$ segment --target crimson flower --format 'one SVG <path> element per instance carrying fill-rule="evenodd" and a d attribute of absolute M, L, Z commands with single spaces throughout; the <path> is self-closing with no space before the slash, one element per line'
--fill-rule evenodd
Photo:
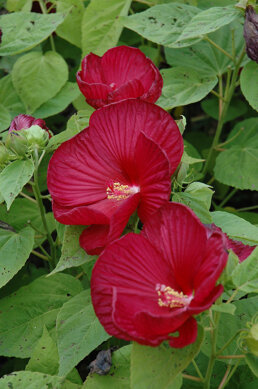
<path fill-rule="evenodd" d="M 243 262 L 252 252 L 255 248 L 257 246 L 252 246 L 246 245 L 239 241 L 234 240 L 229 238 L 227 234 L 222 232 L 222 230 L 217 226 L 215 224 L 207 225 L 207 229 L 208 237 L 212 231 L 218 231 L 222 233 L 225 237 L 226 247 L 228 250 L 230 249 L 238 256 L 239 260 L 239 262 Z"/>
<path fill-rule="evenodd" d="M 131 98 L 138 98 L 153 103 L 160 97 L 163 84 L 163 81 L 160 72 L 150 59 L 145 56 L 139 49 L 125 46 L 119 46 L 109 50 L 101 57 L 91 53 L 83 58 L 82 65 L 82 70 L 77 73 L 77 83 L 88 104 L 96 108 L 121 100 Z"/>
<path fill-rule="evenodd" d="M 136 209 L 140 218 L 144 223 L 154 211 L 169 200 L 171 189 L 170 177 L 176 169 L 180 161 L 183 151 L 183 144 L 182 137 L 176 124 L 169 114 L 159 107 L 137 99 L 130 99 L 106 106 L 94 112 L 90 119 L 89 126 L 80 133 L 60 146 L 54 154 L 50 162 L 48 170 L 48 187 L 53 200 L 53 210 L 55 218 L 63 224 L 76 225 L 92 225 L 82 233 L 79 244 L 90 254 L 99 254 L 107 243 L 120 236 L 130 217 Z"/>
<path fill-rule="evenodd" d="M 194 342 L 197 336 L 197 321 L 192 317 L 209 308 L 221 294 L 224 286 L 215 284 L 226 264 L 227 256 L 223 234 L 214 231 L 208 239 L 205 227 L 189 208 L 184 205 L 176 203 L 168 203 L 159 209 L 144 226 L 143 232 L 139 235 L 132 233 L 126 235 L 110 244 L 100 256 L 93 270 L 91 282 L 92 301 L 97 316 L 107 332 L 112 335 L 127 340 L 134 340 L 142 344 L 156 346 L 165 340 L 169 341 L 170 346 L 180 348 Z M 175 332 L 179 333 L 179 337 L 171 336 Z"/>
<path fill-rule="evenodd" d="M 19 131 L 23 129 L 27 129 L 34 125 L 37 125 L 48 132 L 49 138 L 51 138 L 51 135 L 48 128 L 47 127 L 45 121 L 42 119 L 37 119 L 29 115 L 21 114 L 17 115 L 12 121 L 8 132 L 10 133 L 14 131 Z"/>

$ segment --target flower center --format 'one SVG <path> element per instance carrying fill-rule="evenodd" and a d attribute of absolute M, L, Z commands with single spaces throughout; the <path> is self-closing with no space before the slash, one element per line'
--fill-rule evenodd
<path fill-rule="evenodd" d="M 106 190 L 107 196 L 108 199 L 123 200 L 127 198 L 131 195 L 135 193 L 139 192 L 139 187 L 135 186 L 130 187 L 130 186 L 122 184 L 121 184 L 118 182 L 113 182 L 109 184 Z"/>
<path fill-rule="evenodd" d="M 174 308 L 187 306 L 190 302 L 192 300 L 192 296 L 188 296 L 183 294 L 183 292 L 179 292 L 168 286 L 161 284 L 157 284 L 156 286 L 156 290 L 159 297 L 158 300 L 158 305 L 162 307 L 164 306 L 167 307 Z"/>

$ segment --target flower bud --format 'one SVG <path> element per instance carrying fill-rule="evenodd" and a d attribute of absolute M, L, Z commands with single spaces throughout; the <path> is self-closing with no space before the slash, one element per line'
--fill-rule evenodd
<path fill-rule="evenodd" d="M 258 357 L 258 323 L 254 323 L 250 329 L 249 333 L 245 340 L 247 346 L 250 352 L 257 357 Z"/>
<path fill-rule="evenodd" d="M 244 36 L 246 43 L 246 52 L 249 58 L 253 60 L 254 61 L 258 62 L 258 47 L 257 43 L 258 39 L 258 15 L 255 11 L 253 7 L 249 5 L 246 9 L 244 28 Z"/>
<path fill-rule="evenodd" d="M 28 150 L 28 140 L 19 134 L 12 132 L 14 133 L 9 133 L 6 139 L 5 144 L 6 148 L 14 152 L 20 156 L 25 156 L 25 155 Z"/>
<path fill-rule="evenodd" d="M 49 134 L 43 129 L 38 125 L 32 125 L 31 127 L 27 129 L 23 129 L 21 132 L 23 137 L 27 139 L 29 145 L 32 146 L 37 146 L 41 148 L 45 148 L 44 147 L 47 143 L 49 139 Z"/>
<path fill-rule="evenodd" d="M 0 144 L 0 166 L 5 164 L 9 159 L 9 155 L 8 151 L 4 145 L 2 144 Z"/>

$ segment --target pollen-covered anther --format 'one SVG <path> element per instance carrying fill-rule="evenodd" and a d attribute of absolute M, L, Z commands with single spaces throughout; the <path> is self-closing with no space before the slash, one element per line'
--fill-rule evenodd
<path fill-rule="evenodd" d="M 120 184 L 119 182 L 110 183 L 106 190 L 107 196 L 108 199 L 123 200 L 127 198 L 131 195 L 138 192 L 139 190 L 140 189 L 136 186 L 131 186 L 124 184 Z"/>
<path fill-rule="evenodd" d="M 184 295 L 182 291 L 180 292 L 179 292 L 168 286 L 161 284 L 157 284 L 156 286 L 156 290 L 159 297 L 158 300 L 158 305 L 162 307 L 167 307 L 174 308 L 183 307 L 189 304 L 192 298 L 191 296 Z"/>

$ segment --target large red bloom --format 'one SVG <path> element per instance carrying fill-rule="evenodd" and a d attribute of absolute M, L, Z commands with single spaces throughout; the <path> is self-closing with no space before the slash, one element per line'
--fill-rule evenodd
<path fill-rule="evenodd" d="M 222 231 L 219 227 L 214 224 L 212 224 L 205 227 L 207 227 L 207 231 L 208 237 L 213 231 L 218 231 L 224 234 L 226 243 L 226 247 L 229 251 L 230 248 L 238 257 L 239 259 L 239 262 L 243 262 L 252 252 L 255 248 L 257 246 L 252 246 L 246 245 L 239 241 L 234 240 L 229 238 L 227 234 L 222 232 Z"/>
<path fill-rule="evenodd" d="M 34 125 L 37 125 L 48 132 L 49 137 L 50 139 L 51 135 L 48 128 L 47 127 L 45 121 L 42 119 L 37 119 L 29 115 L 21 114 L 17 115 L 12 121 L 9 129 L 9 133 L 13 132 L 14 131 L 19 131 L 23 129 L 27 129 Z"/>
<path fill-rule="evenodd" d="M 209 308 L 212 304 L 221 294 L 224 286 L 215 284 L 226 264 L 227 255 L 223 233 L 215 232 L 207 239 L 206 229 L 192 211 L 184 205 L 175 203 L 169 203 L 157 211 L 144 226 L 143 232 L 139 235 L 130 233 L 110 244 L 100 256 L 93 270 L 91 282 L 92 300 L 96 314 L 107 332 L 112 335 L 127 340 L 134 340 L 142 344 L 156 346 L 167 339 L 172 347 L 183 347 L 195 341 L 197 334 L 197 324 L 193 316 Z M 173 332 L 179 332 L 179 337 L 171 336 Z"/>
<path fill-rule="evenodd" d="M 138 98 L 153 103 L 160 97 L 163 84 L 163 81 L 160 72 L 150 59 L 145 56 L 139 49 L 125 46 L 121 46 L 110 49 L 101 57 L 91 53 L 85 57 L 82 62 L 82 70 L 77 73 L 77 82 L 82 93 L 86 98 L 87 103 L 96 108 L 121 100 L 131 98 Z"/>
<path fill-rule="evenodd" d="M 84 231 L 80 239 L 81 246 L 90 254 L 98 254 L 107 243 L 120 236 L 127 223 L 130 216 L 136 209 L 141 220 L 145 222 L 152 213 L 170 199 L 170 177 L 179 164 L 183 151 L 183 144 L 182 137 L 176 124 L 169 114 L 157 106 L 137 99 L 130 99 L 107 106 L 96 111 L 92 114 L 88 128 L 60 146 L 51 159 L 48 172 L 48 187 L 53 200 L 53 210 L 56 218 L 60 223 L 75 225 L 92 225 Z"/>

